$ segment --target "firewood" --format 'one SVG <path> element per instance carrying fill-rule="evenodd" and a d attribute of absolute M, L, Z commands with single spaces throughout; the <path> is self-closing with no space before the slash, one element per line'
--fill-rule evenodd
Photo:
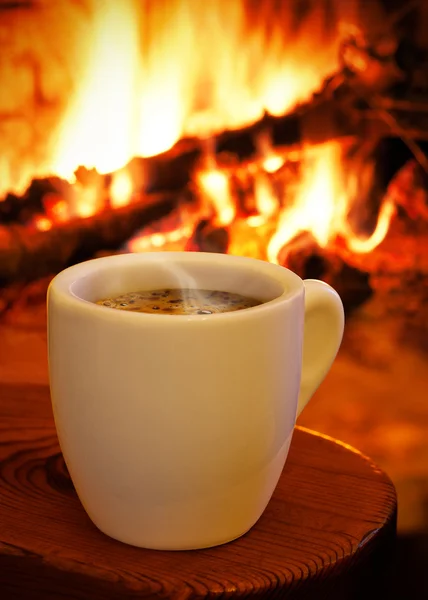
<path fill-rule="evenodd" d="M 339 249 L 340 254 L 346 263 L 357 269 L 362 268 L 370 274 L 372 280 L 377 279 L 381 286 L 400 287 L 400 281 L 409 274 L 419 274 L 425 278 L 428 274 L 428 181 L 426 173 L 414 160 L 410 160 L 396 173 L 388 185 L 387 194 L 393 201 L 396 208 L 396 213 L 391 222 L 385 239 L 370 253 L 358 253 L 347 251 L 345 247 Z"/>
<path fill-rule="evenodd" d="M 267 116 L 251 126 L 235 131 L 226 131 L 214 137 L 211 144 L 212 150 L 218 155 L 222 153 L 232 155 L 238 162 L 254 160 L 259 154 L 257 141 L 261 135 L 268 136 L 274 149 L 285 155 L 288 150 L 295 151 L 302 143 L 317 144 L 336 138 L 353 138 L 356 132 L 343 126 L 343 119 L 335 102 L 315 102 L 311 105 L 304 105 L 291 114 L 280 117 Z M 144 193 L 177 192 L 183 189 L 191 182 L 194 171 L 199 167 L 207 150 L 205 142 L 196 138 L 179 140 L 172 149 L 153 157 L 131 159 L 127 167 L 133 181 L 134 191 Z M 36 214 L 43 212 L 43 200 L 48 193 L 55 193 L 66 198 L 74 193 L 69 183 L 56 177 L 34 180 L 22 196 L 11 194 L 0 200 L 0 223 L 29 223 Z M 97 175 L 103 181 L 102 185 L 108 191 L 111 174 L 103 176 Z M 82 175 L 92 173 L 81 168 L 76 172 L 80 180 Z"/>
<path fill-rule="evenodd" d="M 286 267 L 292 270 L 304 279 L 321 279 L 335 288 L 341 297 L 347 314 L 358 307 L 371 297 L 373 291 L 370 284 L 370 275 L 361 268 L 356 268 L 346 263 L 334 249 L 320 248 L 315 242 L 309 243 L 303 243 L 283 251 L 281 261 Z"/>
<path fill-rule="evenodd" d="M 229 234 L 227 228 L 221 227 L 217 227 L 210 221 L 206 219 L 202 219 L 196 227 L 192 237 L 186 245 L 186 251 L 198 251 L 207 252 L 226 253 L 229 242 Z"/>
<path fill-rule="evenodd" d="M 85 219 L 78 219 L 56 225 L 48 231 L 31 230 L 23 225 L 0 226 L 0 287 L 12 283 L 32 281 L 58 271 L 74 263 L 91 258 L 95 252 L 101 248 L 118 248 L 139 229 L 151 222 L 162 217 L 173 209 L 176 198 L 172 195 L 154 194 L 142 197 L 139 201 L 118 209 L 109 209 Z"/>

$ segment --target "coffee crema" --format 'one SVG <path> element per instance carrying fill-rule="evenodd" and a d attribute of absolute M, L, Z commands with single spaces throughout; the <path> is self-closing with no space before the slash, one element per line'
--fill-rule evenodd
<path fill-rule="evenodd" d="M 231 292 L 200 289 L 159 289 L 157 290 L 129 292 L 116 297 L 97 300 L 96 304 L 110 308 L 134 312 L 176 315 L 206 315 L 236 311 L 253 307 L 262 304 L 261 301 Z"/>

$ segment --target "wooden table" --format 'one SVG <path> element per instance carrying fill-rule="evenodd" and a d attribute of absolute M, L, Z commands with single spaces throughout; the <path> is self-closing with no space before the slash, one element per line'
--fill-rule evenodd
<path fill-rule="evenodd" d="M 51 413 L 48 387 L 43 385 L 0 384 L 0 599 L 5 600 L 20 598 L 27 600 L 121 600 L 135 598 L 173 598 L 179 600 L 219 596 L 227 598 L 239 597 L 346 600 L 372 597 L 375 592 L 382 598 L 385 569 L 390 563 L 395 539 L 396 497 L 392 482 L 369 459 L 344 444 L 301 428 L 296 428 L 288 460 L 275 493 L 263 516 L 249 533 L 230 544 L 201 551 L 171 552 L 142 550 L 122 544 L 105 536 L 92 525 L 77 498 L 60 454 Z"/>

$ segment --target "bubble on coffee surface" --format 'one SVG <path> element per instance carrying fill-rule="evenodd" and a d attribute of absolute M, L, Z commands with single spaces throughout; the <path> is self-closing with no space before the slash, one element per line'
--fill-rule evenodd
<path fill-rule="evenodd" d="M 115 302 L 112 300 L 105 300 L 101 302 L 102 305 L 107 307 L 114 308 L 116 307 L 116 302 Z"/>
<path fill-rule="evenodd" d="M 262 303 L 258 300 L 234 293 L 223 291 L 196 289 L 158 289 L 147 291 L 131 292 L 117 297 L 98 300 L 96 304 L 115 309 L 134 312 L 152 313 L 174 315 L 207 315 L 235 311 L 253 307 Z"/>

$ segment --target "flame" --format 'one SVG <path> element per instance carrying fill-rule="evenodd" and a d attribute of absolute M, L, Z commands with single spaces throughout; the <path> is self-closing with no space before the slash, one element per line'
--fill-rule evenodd
<path fill-rule="evenodd" d="M 33 177 L 56 175 L 72 181 L 79 165 L 106 174 L 122 168 L 135 156 L 146 157 L 166 151 L 181 138 L 188 136 L 206 137 L 216 132 L 243 127 L 261 118 L 265 112 L 275 115 L 283 114 L 310 97 L 339 65 L 340 23 L 348 18 L 353 0 L 335 8 L 328 16 L 323 2 L 309 2 L 303 11 L 299 0 L 280 3 L 275 0 L 253 3 L 248 0 L 209 0 L 202 2 L 190 0 L 82 0 L 73 3 L 59 0 L 54 3 L 41 3 L 37 11 L 6 11 L 0 26 L 2 49 L 0 64 L 0 89 L 5 90 L 0 99 L 0 198 L 9 190 L 21 194 Z M 77 212 L 87 214 L 91 209 L 85 208 Z"/>
<path fill-rule="evenodd" d="M 347 246 L 352 252 L 359 253 L 368 253 L 374 250 L 385 238 L 390 227 L 391 221 L 396 211 L 396 206 L 393 198 L 389 195 L 387 195 L 383 202 L 380 210 L 376 227 L 371 236 L 364 239 L 362 239 L 352 234 L 349 228 L 346 225 L 345 230 L 347 233 Z"/>
<path fill-rule="evenodd" d="M 58 141 L 52 166 L 53 172 L 72 181 L 74 172 L 78 166 L 82 165 L 89 169 L 96 168 L 99 173 L 108 173 L 125 166 L 136 152 L 133 146 L 135 126 L 136 108 L 135 104 L 138 96 L 139 46 L 138 21 L 136 17 L 136 4 L 127 0 L 119 2 L 97 0 L 92 3 L 95 10 L 90 35 L 83 41 L 81 52 L 85 60 L 85 66 L 81 70 L 76 92 L 59 128 L 57 135 Z"/>
<path fill-rule="evenodd" d="M 378 246 L 386 236 L 397 208 L 393 193 L 387 193 L 381 205 L 376 226 L 371 234 L 364 238 L 355 233 L 349 222 L 349 214 L 357 193 L 361 190 L 359 169 L 347 158 L 346 143 L 333 141 L 321 145 L 304 147 L 297 158 L 296 150 L 276 161 L 277 168 L 274 174 L 265 169 L 265 160 L 259 160 L 234 170 L 214 164 L 214 158 L 210 156 L 196 174 L 197 189 L 200 202 L 198 217 L 181 214 L 179 222 L 153 232 L 142 232 L 127 245 L 130 251 L 144 251 L 162 248 L 172 250 L 184 250 L 200 219 L 211 219 L 212 226 L 227 229 L 229 237 L 228 253 L 264 259 L 278 264 L 284 260 L 283 248 L 296 249 L 314 242 L 320 247 L 343 247 L 354 253 L 368 253 Z M 301 165 L 299 171 L 295 176 L 295 190 L 292 185 L 281 186 L 275 177 L 288 163 Z M 249 216 L 244 203 L 253 197 L 253 207 Z M 244 189 L 239 190 L 238 183 L 241 177 L 244 182 Z M 248 179 L 252 182 L 252 196 L 248 187 Z M 242 207 L 242 196 L 245 200 Z"/>
<path fill-rule="evenodd" d="M 45 210 L 45 214 L 48 218 L 51 223 L 58 223 L 67 221 L 69 217 L 69 206 L 67 202 L 58 194 L 52 193 L 46 193 L 43 199 L 43 205 Z M 41 218 L 40 222 L 44 222 Z"/>
<path fill-rule="evenodd" d="M 290 206 L 285 207 L 281 214 L 277 231 L 269 242 L 267 254 L 270 262 L 278 262 L 278 257 L 280 250 L 301 232 L 311 232 L 320 246 L 325 247 L 333 234 L 338 220 L 343 219 L 346 208 L 346 196 L 343 191 L 340 179 L 341 173 L 340 167 L 341 149 L 339 143 L 331 142 L 314 148 L 306 149 L 303 156 L 303 166 L 299 188 L 295 202 Z"/>
<path fill-rule="evenodd" d="M 75 2 L 60 0 L 54 3 L 41 3 L 37 13 L 44 28 L 40 40 L 36 21 L 32 22 L 24 13 L 13 22 L 10 10 L 0 26 L 2 52 L 0 63 L 0 123 L 0 198 L 10 191 L 21 194 L 32 178 L 56 175 L 72 183 L 68 191 L 44 197 L 45 215 L 37 215 L 32 224 L 42 232 L 73 217 L 88 218 L 107 207 L 120 208 L 132 201 L 137 182 L 129 167 L 133 158 L 153 156 L 169 150 L 178 140 L 192 135 L 207 141 L 216 133 L 249 125 L 267 113 L 281 116 L 312 96 L 329 75 L 339 68 L 340 24 L 359 3 L 355 0 L 335 4 L 334 10 L 327 2 L 224 0 L 84 0 Z M 223 167 L 212 152 L 195 173 L 195 187 L 199 194 L 199 219 L 211 219 L 213 226 L 229 230 L 229 252 L 256 256 L 278 262 L 282 248 L 306 233 L 322 248 L 341 238 L 352 253 L 369 252 L 383 241 L 396 208 L 391 195 L 384 200 L 374 232 L 364 239 L 353 231 L 347 219 L 358 185 L 339 141 L 302 149 L 297 156 L 273 150 L 267 134 L 256 140 L 257 156 L 240 181 L 237 171 L 244 168 Z M 137 235 L 128 245 L 133 252 L 169 247 L 184 249 L 194 232 L 198 219 L 193 216 Z M 290 164 L 298 164 L 297 183 L 283 182 Z"/>
<path fill-rule="evenodd" d="M 371 251 L 381 243 L 387 234 L 391 220 L 395 212 L 395 204 L 391 196 L 387 195 L 382 204 L 376 227 L 372 234 L 366 238 L 362 238 L 353 232 L 348 220 L 349 211 L 353 200 L 353 195 L 358 188 L 358 172 L 350 173 L 346 182 L 344 174 L 353 166 L 345 164 L 344 147 L 340 142 L 329 142 L 318 146 L 307 148 L 302 157 L 303 162 L 298 192 L 294 202 L 282 210 L 276 231 L 269 242 L 267 252 L 268 259 L 272 262 L 278 263 L 281 249 L 302 233 L 310 233 L 322 249 L 339 237 L 343 237 L 346 245 L 351 251 L 358 253 L 366 253 Z"/>
<path fill-rule="evenodd" d="M 53 225 L 51 220 L 44 216 L 40 215 L 35 218 L 34 223 L 35 227 L 40 231 L 47 231 L 51 229 Z"/>
<path fill-rule="evenodd" d="M 130 252 L 140 252 L 155 251 L 168 246 L 168 250 L 184 250 L 186 244 L 193 232 L 193 226 L 190 224 L 180 226 L 179 228 L 161 233 L 154 233 L 147 235 L 142 234 L 137 236 L 129 242 L 127 247 Z"/>
<path fill-rule="evenodd" d="M 254 189 L 256 205 L 259 214 L 258 216 L 268 219 L 278 212 L 279 208 L 279 201 L 277 197 L 275 197 L 268 178 L 261 173 L 257 177 L 255 181 L 255 191 Z"/>
<path fill-rule="evenodd" d="M 74 214 L 80 218 L 89 218 L 102 210 L 105 204 L 100 181 L 96 181 L 84 184 L 79 182 L 75 184 L 74 189 L 75 194 L 74 197 Z"/>
<path fill-rule="evenodd" d="M 118 208 L 126 205 L 130 202 L 133 192 L 133 184 L 131 176 L 128 170 L 124 169 L 116 172 L 113 175 L 112 181 L 109 192 L 110 196 L 110 203 L 113 208 Z"/>
<path fill-rule="evenodd" d="M 198 221 L 199 213 L 193 206 L 192 210 L 187 207 L 181 207 L 176 211 L 174 211 L 166 217 L 155 223 L 156 229 L 150 227 L 142 230 L 129 240 L 126 246 L 126 250 L 133 252 L 142 252 L 155 251 L 161 249 L 172 251 L 184 251 L 188 242 L 192 236 Z"/>
<path fill-rule="evenodd" d="M 230 182 L 227 174 L 217 169 L 213 168 L 208 170 L 199 172 L 198 177 L 198 181 L 201 193 L 206 202 L 214 209 L 215 215 L 215 223 L 221 226 L 226 226 L 232 223 L 236 214 L 236 205 L 230 189 Z"/>
<path fill-rule="evenodd" d="M 263 167 L 265 171 L 269 173 L 273 173 L 280 169 L 283 164 L 284 164 L 284 158 L 278 155 L 274 154 L 271 155 L 264 159 L 263 163 Z"/>

